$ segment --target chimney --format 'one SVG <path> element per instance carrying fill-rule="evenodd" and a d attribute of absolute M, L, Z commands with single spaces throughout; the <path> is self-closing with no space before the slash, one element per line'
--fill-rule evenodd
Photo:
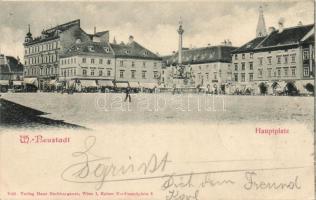
<path fill-rule="evenodd" d="M 275 27 L 269 27 L 268 30 L 268 34 L 270 34 L 275 31 Z"/>
<path fill-rule="evenodd" d="M 94 27 L 94 34 L 96 34 L 96 27 Z"/>
<path fill-rule="evenodd" d="M 133 35 L 129 36 L 129 44 L 130 44 L 134 41 L 134 37 L 132 36 Z"/>
<path fill-rule="evenodd" d="M 285 18 L 281 17 L 278 22 L 279 28 L 279 33 L 283 32 L 284 26 L 284 19 Z"/>
<path fill-rule="evenodd" d="M 298 24 L 298 26 L 302 26 L 303 25 L 302 21 L 299 21 Z"/>

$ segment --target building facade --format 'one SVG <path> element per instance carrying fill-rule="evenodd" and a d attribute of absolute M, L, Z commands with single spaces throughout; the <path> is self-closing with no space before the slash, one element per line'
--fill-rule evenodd
<path fill-rule="evenodd" d="M 152 83 L 158 86 L 160 78 L 162 66 L 162 59 L 158 56 L 135 41 L 134 40 L 133 36 L 130 36 L 127 44 L 111 44 L 115 57 L 115 81 L 120 82 L 133 82 L 141 84 L 146 83 Z"/>
<path fill-rule="evenodd" d="M 142 87 L 142 84 L 147 84 L 158 85 L 160 77 L 162 63 L 161 58 L 139 44 L 130 36 L 128 44 L 120 44 L 105 42 L 91 42 L 77 43 L 67 50 L 64 55 L 61 56 L 60 63 L 60 80 L 71 82 L 81 83 L 82 88 L 85 84 L 93 86 L 111 86 L 111 82 L 127 87 L 129 83 L 131 87 Z"/>
<path fill-rule="evenodd" d="M 58 79 L 60 70 L 59 67 L 59 60 L 61 55 L 76 42 L 101 41 L 108 41 L 108 31 L 104 32 L 96 33 L 91 35 L 86 33 L 81 29 L 80 24 L 80 20 L 75 20 L 55 27 L 50 29 L 43 30 L 40 37 L 33 37 L 30 30 L 30 25 L 29 30 L 25 38 L 24 46 L 25 52 L 24 60 L 25 64 L 24 76 L 28 78 L 29 77 L 34 77 L 38 79 L 39 87 L 41 90 L 50 80 Z"/>
<path fill-rule="evenodd" d="M 226 89 L 226 85 L 232 81 L 232 75 L 231 52 L 237 48 L 230 45 L 232 44 L 228 42 L 226 44 L 215 46 L 211 46 L 199 48 L 182 50 L 182 64 L 186 66 L 186 72 L 189 72 L 191 74 L 191 78 L 192 86 L 196 87 L 207 88 L 212 91 L 216 90 L 215 89 L 224 93 Z M 164 57 L 164 64 L 161 81 L 167 87 L 174 87 L 173 83 L 174 85 L 172 74 L 174 74 L 175 69 L 177 65 L 178 59 L 178 52 L 173 55 Z M 180 85 L 175 87 L 181 87 Z"/>
<path fill-rule="evenodd" d="M 299 22 L 298 26 L 285 28 L 283 26 L 283 22 L 279 21 L 279 30 L 277 30 L 271 26 L 267 34 L 261 34 L 234 51 L 232 57 L 234 89 L 236 90 L 243 91 L 247 90 L 249 93 L 260 94 L 298 94 L 313 93 L 314 81 L 315 66 L 314 51 L 314 25 L 303 25 Z M 263 17 L 262 13 L 260 13 L 259 18 Z"/>

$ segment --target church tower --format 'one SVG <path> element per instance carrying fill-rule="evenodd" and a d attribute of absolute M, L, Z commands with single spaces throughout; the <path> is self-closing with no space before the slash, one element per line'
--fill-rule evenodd
<path fill-rule="evenodd" d="M 265 23 L 263 12 L 263 9 L 261 5 L 259 8 L 259 18 L 256 31 L 256 37 L 263 37 L 267 35 L 267 33 Z"/>
<path fill-rule="evenodd" d="M 28 25 L 28 33 L 26 35 L 25 39 L 25 43 L 31 42 L 33 40 L 32 35 L 30 29 L 30 25 Z"/>

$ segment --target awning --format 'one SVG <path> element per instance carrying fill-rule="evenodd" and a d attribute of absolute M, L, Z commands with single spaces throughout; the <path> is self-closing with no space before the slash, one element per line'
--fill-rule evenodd
<path fill-rule="evenodd" d="M 69 80 L 67 84 L 68 84 L 68 87 L 75 86 L 76 81 L 74 80 Z M 88 85 L 88 87 L 89 87 L 89 86 Z M 93 87 L 93 86 L 92 85 L 92 87 Z"/>
<path fill-rule="evenodd" d="M 97 87 L 96 81 L 94 80 L 80 80 L 81 86 L 84 87 Z"/>
<path fill-rule="evenodd" d="M 112 81 L 110 80 L 99 80 L 98 83 L 99 86 L 104 87 L 114 87 L 114 85 Z"/>
<path fill-rule="evenodd" d="M 16 86 L 22 85 L 22 81 L 13 81 L 13 85 L 18 85 Z"/>
<path fill-rule="evenodd" d="M 141 87 L 146 88 L 152 89 L 159 86 L 158 85 L 157 83 L 140 83 Z"/>
<path fill-rule="evenodd" d="M 9 81 L 7 80 L 0 80 L 0 85 L 9 85 Z"/>
<path fill-rule="evenodd" d="M 58 80 L 53 79 L 55 80 L 52 80 L 47 84 L 53 86 L 58 86 L 62 85 L 62 83 L 57 81 Z"/>
<path fill-rule="evenodd" d="M 140 87 L 138 82 L 129 82 L 129 86 L 132 88 L 139 88 Z"/>
<path fill-rule="evenodd" d="M 124 83 L 115 83 L 116 87 L 119 88 L 127 88 L 128 87 L 128 83 L 126 82 L 122 82 Z"/>
<path fill-rule="evenodd" d="M 278 83 L 279 87 L 283 90 L 286 86 L 287 83 L 283 81 L 283 82 Z"/>
<path fill-rule="evenodd" d="M 55 80 L 51 80 L 49 83 L 49 85 L 55 85 L 57 81 L 58 80 L 53 79 Z"/>
<path fill-rule="evenodd" d="M 37 78 L 24 78 L 24 81 L 22 81 L 26 84 L 29 84 L 37 86 Z"/>

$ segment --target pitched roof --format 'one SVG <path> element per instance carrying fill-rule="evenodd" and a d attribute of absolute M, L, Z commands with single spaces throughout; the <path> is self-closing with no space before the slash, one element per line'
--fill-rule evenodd
<path fill-rule="evenodd" d="M 63 58 L 75 55 L 95 55 L 105 57 L 114 56 L 109 43 L 103 42 L 96 42 L 88 41 L 90 42 L 79 43 L 75 44 L 68 49 L 66 51 L 61 57 Z"/>
<path fill-rule="evenodd" d="M 313 28 L 313 25 L 307 25 L 303 26 L 298 26 L 294 27 L 286 28 L 281 32 L 277 31 L 279 30 L 274 31 L 260 44 L 259 44 L 258 48 L 270 47 L 272 46 L 287 45 L 298 44 L 301 39 Z"/>
<path fill-rule="evenodd" d="M 99 32 L 92 34 L 87 34 L 90 38 L 92 40 L 94 36 L 99 37 L 103 36 L 104 35 L 109 33 L 109 31 L 101 31 L 103 32 Z"/>
<path fill-rule="evenodd" d="M 313 24 L 309 25 L 302 25 L 293 27 L 285 28 L 280 32 L 279 30 L 275 30 L 265 37 L 256 38 L 247 43 L 233 52 L 234 53 L 248 52 L 255 51 L 261 51 L 266 49 L 269 48 L 269 49 L 274 48 L 283 48 L 287 46 L 299 45 L 302 38 L 312 30 L 314 26 Z"/>
<path fill-rule="evenodd" d="M 267 37 L 258 37 L 256 38 L 255 38 L 252 40 L 248 42 L 239 48 L 238 48 L 231 53 L 238 53 L 250 51 L 253 51 L 258 45 L 259 44 Z"/>
<path fill-rule="evenodd" d="M 38 37 L 33 38 L 33 40 L 27 43 L 26 44 L 26 45 L 30 44 L 34 44 L 34 43 L 47 41 L 58 38 L 59 36 L 59 32 L 63 32 L 70 29 L 71 27 L 76 26 L 80 27 L 80 21 L 78 18 L 77 20 L 71 21 L 57 26 L 52 28 L 48 29 L 42 31 L 42 35 L 45 35 L 45 37 L 40 36 Z"/>
<path fill-rule="evenodd" d="M 182 51 L 182 63 L 185 64 L 198 64 L 214 62 L 231 62 L 231 52 L 236 49 L 236 47 L 228 46 L 212 46 L 208 47 L 205 47 L 193 49 L 185 50 Z M 176 65 L 178 62 L 178 51 L 176 54 L 163 57 L 163 61 L 168 65 Z"/>
<path fill-rule="evenodd" d="M 313 34 L 314 35 L 310 35 L 310 36 L 301 42 L 304 44 L 314 44 L 315 42 L 315 35 Z"/>
<path fill-rule="evenodd" d="M 161 58 L 160 57 L 149 50 L 142 46 L 138 43 L 134 41 L 133 42 L 126 44 L 111 44 L 111 46 L 114 52 L 115 56 L 115 57 L 128 58 L 144 59 L 161 60 Z"/>
<path fill-rule="evenodd" d="M 87 42 L 76 44 L 73 45 L 73 46 L 66 50 L 66 52 L 62 55 L 60 56 L 64 58 L 75 55 L 95 55 L 108 57 L 110 56 L 122 58 L 128 58 L 154 60 L 161 60 L 161 58 L 136 42 L 134 41 L 128 44 L 112 44 L 105 42 L 95 42 L 89 41 L 91 42 Z"/>

